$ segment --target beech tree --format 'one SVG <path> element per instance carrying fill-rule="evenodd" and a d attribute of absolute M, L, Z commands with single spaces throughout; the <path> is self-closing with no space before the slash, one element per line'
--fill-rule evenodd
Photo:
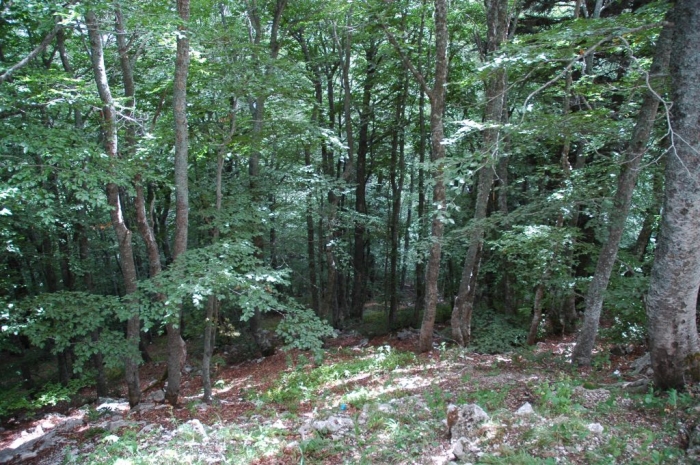
<path fill-rule="evenodd" d="M 700 179 L 700 109 L 697 104 L 700 92 L 700 0 L 682 0 L 676 3 L 673 14 L 674 30 L 670 61 L 672 100 L 669 134 L 671 145 L 667 155 L 663 207 L 659 235 L 646 303 L 648 319 L 651 358 L 655 385 L 663 389 L 680 388 L 700 378 L 700 346 L 696 322 L 698 295 L 700 287 L 700 251 L 697 246 L 697 233 L 700 229 L 700 191 L 697 186 Z"/>

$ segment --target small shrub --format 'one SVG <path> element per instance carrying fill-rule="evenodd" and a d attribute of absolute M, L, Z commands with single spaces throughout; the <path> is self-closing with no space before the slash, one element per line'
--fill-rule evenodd
<path fill-rule="evenodd" d="M 472 323 L 473 338 L 472 345 L 469 347 L 475 352 L 487 354 L 493 354 L 509 352 L 518 347 L 522 346 L 526 340 L 527 336 L 527 331 L 523 325 L 511 320 L 505 316 L 489 310 L 481 312 L 475 312 Z"/>

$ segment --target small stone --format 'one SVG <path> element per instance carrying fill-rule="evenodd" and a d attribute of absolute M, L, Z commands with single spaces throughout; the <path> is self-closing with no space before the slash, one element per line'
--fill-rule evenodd
<path fill-rule="evenodd" d="M 164 401 L 165 399 L 165 394 L 163 390 L 159 389 L 155 391 L 149 396 L 149 399 L 153 401 L 153 402 L 160 403 Z"/>
<path fill-rule="evenodd" d="M 116 431 L 121 428 L 129 426 L 129 422 L 128 422 L 124 420 L 114 420 L 116 421 L 111 421 L 107 423 L 106 429 L 109 431 Z"/>
<path fill-rule="evenodd" d="M 592 423 L 587 425 L 587 429 L 593 433 L 596 434 L 602 434 L 604 430 L 604 428 L 601 424 L 597 423 Z"/>
<path fill-rule="evenodd" d="M 160 430 L 161 426 L 157 424 L 148 424 L 142 428 L 139 433 L 139 436 L 143 434 L 145 434 L 155 430 Z"/>
<path fill-rule="evenodd" d="M 527 402 L 521 406 L 515 413 L 516 415 L 521 416 L 530 415 L 534 414 L 534 411 L 532 405 L 528 402 Z"/>
<path fill-rule="evenodd" d="M 297 449 L 300 447 L 298 441 L 292 441 L 285 445 L 284 449 L 287 451 L 292 451 Z"/>
<path fill-rule="evenodd" d="M 29 451 L 30 452 L 25 452 L 21 454 L 20 454 L 19 458 L 20 462 L 21 462 L 32 459 L 37 457 L 39 455 L 35 452 Z"/>
<path fill-rule="evenodd" d="M 451 451 L 454 456 L 459 460 L 462 460 L 465 456 L 466 454 L 464 450 L 462 438 L 458 438 L 460 439 L 456 441 L 453 444 Z"/>

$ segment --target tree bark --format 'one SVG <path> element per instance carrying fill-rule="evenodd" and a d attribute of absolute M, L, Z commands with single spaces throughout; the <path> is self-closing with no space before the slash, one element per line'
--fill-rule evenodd
<path fill-rule="evenodd" d="M 97 18 L 94 12 L 88 11 L 85 17 L 90 42 L 92 66 L 99 95 L 103 105 L 102 110 L 102 128 L 105 151 L 110 158 L 118 159 L 118 144 L 115 107 L 106 72 L 101 38 L 98 28 Z M 137 289 L 136 270 L 132 247 L 132 233 L 128 228 L 125 221 L 119 195 L 119 187 L 114 183 L 107 183 L 107 190 L 108 202 L 111 208 L 110 214 L 113 227 L 118 241 L 121 269 L 124 281 L 126 295 L 133 294 Z M 132 408 L 139 403 L 141 394 L 138 367 L 138 360 L 128 355 L 125 359 L 125 373 L 128 390 L 129 403 Z M 140 326 L 140 322 L 136 304 L 127 297 L 126 304 L 133 307 L 132 315 L 127 322 L 127 340 L 136 353 L 138 349 Z"/>
<path fill-rule="evenodd" d="M 674 12 L 675 28 L 670 61 L 673 105 L 671 111 L 671 149 L 668 153 L 666 164 L 664 204 L 654 264 L 651 272 L 650 287 L 646 302 L 649 334 L 649 343 L 655 386 L 663 389 L 678 388 L 700 379 L 700 348 L 696 320 L 697 299 L 700 286 L 700 248 L 697 243 L 697 235 L 700 230 L 700 130 L 700 66 L 700 0 L 678 0 Z"/>
<path fill-rule="evenodd" d="M 448 65 L 447 50 L 448 37 L 447 24 L 447 16 L 448 6 L 446 0 L 435 0 L 435 65 L 434 85 L 428 96 L 430 101 L 431 109 L 430 121 L 433 171 L 433 204 L 436 210 L 431 224 L 431 245 L 426 269 L 425 288 L 425 307 L 419 341 L 419 350 L 423 353 L 432 349 L 433 339 L 433 333 L 438 297 L 438 282 L 442 241 L 444 229 L 443 218 L 446 207 L 446 198 L 444 180 L 444 164 L 445 148 L 443 144 L 444 132 L 443 115 L 445 104 L 445 87 L 447 80 Z"/>
<path fill-rule="evenodd" d="M 175 224 L 175 234 L 173 246 L 173 261 L 187 250 L 188 232 L 189 198 L 188 173 L 188 133 L 187 106 L 187 83 L 189 67 L 189 39 L 188 25 L 190 14 L 190 0 L 177 0 L 177 11 L 182 22 L 178 27 L 178 31 L 173 95 L 173 110 L 175 125 L 175 150 L 174 173 L 176 201 Z M 165 395 L 167 402 L 175 406 L 178 402 L 181 385 L 182 368 L 186 359 L 186 345 L 180 334 L 181 329 L 178 323 L 172 321 L 166 324 L 168 347 L 168 380 Z"/>
<path fill-rule="evenodd" d="M 572 354 L 572 362 L 579 365 L 590 365 L 605 294 L 616 259 L 628 214 L 642 159 L 645 153 L 650 135 L 654 125 L 659 104 L 659 98 L 655 91 L 649 90 L 642 104 L 637 120 L 618 178 L 617 189 L 614 196 L 608 227 L 608 237 L 601 249 L 592 281 L 589 286 L 585 299 L 585 308 L 584 321 Z M 669 64 L 673 34 L 672 26 L 668 23 L 661 32 L 649 74 L 650 77 L 660 76 L 665 72 Z"/>
<path fill-rule="evenodd" d="M 494 163 L 497 163 L 500 151 L 499 143 L 500 131 L 496 126 L 484 130 L 484 149 L 487 154 L 487 162 L 479 171 L 474 218 L 473 219 L 475 226 L 472 232 L 464 265 L 458 293 L 453 310 L 451 320 L 453 339 L 461 346 L 469 345 L 471 338 L 471 320 L 474 306 L 475 286 L 480 266 L 479 259 L 483 245 L 484 228 L 482 223 L 487 214 L 488 201 L 494 178 Z M 487 15 L 487 57 L 491 56 L 500 46 L 507 36 L 508 22 L 508 0 L 485 0 Z M 506 71 L 500 68 L 486 81 L 486 105 L 484 119 L 487 123 L 501 124 L 506 90 Z"/>
<path fill-rule="evenodd" d="M 353 269 L 354 273 L 353 280 L 353 290 L 350 317 L 362 319 L 364 306 L 367 294 L 366 244 L 369 240 L 365 225 L 365 217 L 367 213 L 366 194 L 367 174 L 366 165 L 370 145 L 369 126 L 372 113 L 371 101 L 372 93 L 375 82 L 377 47 L 376 41 L 372 40 L 365 50 L 366 65 L 362 104 L 360 112 L 360 119 L 356 166 L 356 185 L 355 206 L 359 219 L 355 221 L 354 232 Z"/>

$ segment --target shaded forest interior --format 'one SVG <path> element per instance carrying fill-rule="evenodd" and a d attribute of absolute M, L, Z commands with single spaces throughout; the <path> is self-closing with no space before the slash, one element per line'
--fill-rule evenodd
<path fill-rule="evenodd" d="M 700 349 L 696 323 L 700 268 L 700 156 L 700 59 L 700 2 L 635 0 L 333 1 L 307 0 L 174 0 L 170 2 L 0 0 L 0 237 L 0 298 L 2 302 L 0 349 L 12 358 L 6 390 L 16 398 L 39 392 L 48 380 L 65 386 L 94 385 L 102 396 L 115 379 L 124 379 L 132 408 L 142 401 L 144 385 L 138 374 L 153 338 L 167 337 L 167 368 L 161 380 L 169 404 L 180 403 L 181 374 L 187 358 L 200 360 L 204 401 L 213 400 L 211 366 L 224 346 L 236 346 L 241 357 L 269 356 L 282 347 L 322 353 L 324 341 L 351 329 L 378 334 L 411 327 L 420 332 L 415 351 L 427 353 L 444 342 L 482 353 L 506 352 L 553 335 L 576 335 L 572 363 L 590 367 L 599 333 L 612 343 L 648 346 L 657 388 L 680 389 L 700 378 Z"/>

